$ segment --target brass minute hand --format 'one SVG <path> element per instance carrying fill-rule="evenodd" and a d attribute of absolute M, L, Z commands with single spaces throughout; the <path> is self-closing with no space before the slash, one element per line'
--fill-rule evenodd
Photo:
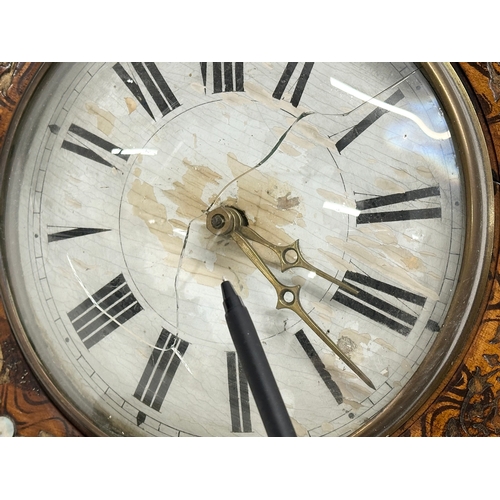
<path fill-rule="evenodd" d="M 211 231 L 217 234 L 229 234 L 256 267 L 274 287 L 278 296 L 277 309 L 290 309 L 306 323 L 325 343 L 344 363 L 370 387 L 376 389 L 371 381 L 342 351 L 322 330 L 303 308 L 299 297 L 301 285 L 291 286 L 283 285 L 275 276 L 257 252 L 249 242 L 242 229 L 242 218 L 240 214 L 237 210 L 229 208 L 219 208 L 209 213 L 207 225 Z M 211 222 L 218 214 L 222 219 L 220 231 L 217 231 L 217 222 Z"/>

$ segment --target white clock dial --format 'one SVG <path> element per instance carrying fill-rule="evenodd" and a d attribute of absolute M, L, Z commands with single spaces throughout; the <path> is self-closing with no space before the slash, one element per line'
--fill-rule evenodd
<path fill-rule="evenodd" d="M 266 434 L 225 323 L 220 286 L 223 277 L 231 281 L 249 309 L 298 435 L 340 436 L 359 431 L 403 391 L 441 333 L 460 275 L 467 224 L 463 167 L 441 104 L 420 69 L 412 64 L 240 63 L 101 63 L 54 66 L 47 72 L 24 117 L 9 164 L 5 224 L 7 268 L 16 306 L 34 349 L 57 387 L 85 417 L 106 433 L 122 435 L 171 435 L 253 436 Z M 301 303 L 308 314 L 375 386 L 369 388 L 292 310 L 276 309 L 276 291 L 230 236 L 216 236 L 207 229 L 207 212 L 218 207 L 234 207 L 244 214 L 250 228 L 271 243 L 285 246 L 299 240 L 303 255 L 316 267 L 357 290 L 356 296 L 311 271 L 296 268 L 281 272 L 273 253 L 260 244 L 254 244 L 281 283 L 301 286 Z"/>

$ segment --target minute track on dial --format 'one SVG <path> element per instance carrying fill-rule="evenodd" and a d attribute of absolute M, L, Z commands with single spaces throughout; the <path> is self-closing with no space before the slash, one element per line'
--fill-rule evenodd
<path fill-rule="evenodd" d="M 246 222 L 242 215 L 237 209 L 230 207 L 221 207 L 207 213 L 207 228 L 215 235 L 230 235 L 250 260 L 274 287 L 278 296 L 277 309 L 290 309 L 312 329 L 318 336 L 363 382 L 373 389 L 377 389 L 372 382 L 328 336 L 317 324 L 304 309 L 301 304 L 299 296 L 301 285 L 289 286 L 283 285 L 275 276 L 258 253 L 250 243 L 250 241 L 257 241 L 277 253 L 280 258 L 283 271 L 295 267 L 301 267 L 316 272 L 320 270 L 309 264 L 303 257 L 298 246 L 298 241 L 291 245 L 281 247 L 268 242 L 257 233 L 246 226 Z M 350 293 L 357 294 L 356 289 L 339 281 L 325 273 L 321 272 L 321 276 L 345 289 Z M 286 253 L 295 251 L 293 264 L 286 260 Z"/>

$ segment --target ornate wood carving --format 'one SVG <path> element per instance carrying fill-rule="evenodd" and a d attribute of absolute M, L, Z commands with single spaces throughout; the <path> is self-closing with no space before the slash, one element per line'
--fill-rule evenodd
<path fill-rule="evenodd" d="M 11 331 L 2 305 L 0 303 L 0 417 L 6 417 L 15 422 L 14 431 L 16 436 L 80 436 L 81 434 L 61 413 L 49 399 L 39 384 L 25 360 Z M 0 63 L 0 148 L 2 147 L 7 129 L 20 98 L 40 65 L 36 63 Z"/>

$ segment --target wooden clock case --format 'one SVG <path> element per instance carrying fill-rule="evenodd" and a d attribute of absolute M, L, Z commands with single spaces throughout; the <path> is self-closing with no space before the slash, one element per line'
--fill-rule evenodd
<path fill-rule="evenodd" d="M 487 287 L 479 317 L 473 329 L 466 350 L 450 369 L 446 378 L 418 411 L 391 435 L 399 436 L 500 436 L 500 262 L 499 258 L 500 184 L 500 84 L 499 65 L 491 63 L 458 63 L 455 67 L 470 94 L 483 129 L 488 146 L 494 183 L 495 227 L 495 241 Z M 3 308 L 0 302 L 0 417 L 13 423 L 14 436 L 82 436 L 81 431 L 75 427 L 49 398 L 37 380 L 26 360 L 11 330 Z M 41 63 L 0 63 L 0 150 L 4 143 L 8 128 L 21 97 L 39 68 Z"/>

